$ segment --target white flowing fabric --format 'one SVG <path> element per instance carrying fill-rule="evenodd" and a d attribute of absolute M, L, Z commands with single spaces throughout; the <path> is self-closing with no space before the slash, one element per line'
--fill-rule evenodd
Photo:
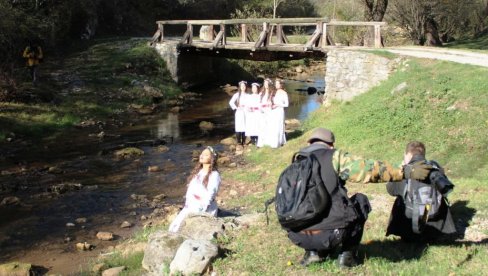
<path fill-rule="evenodd" d="M 215 198 L 218 192 L 221 180 L 220 175 L 217 171 L 212 171 L 209 176 L 207 188 L 203 182 L 205 175 L 202 169 L 191 181 L 186 192 L 186 199 L 184 208 L 180 212 L 170 225 L 168 230 L 171 232 L 177 232 L 179 229 L 184 219 L 191 213 L 196 213 L 205 212 L 215 216 L 217 215 L 218 207 Z"/>
<path fill-rule="evenodd" d="M 245 108 L 248 94 L 244 92 L 238 92 L 233 95 L 233 96 L 229 102 L 230 107 L 234 110 L 235 110 L 235 132 L 245 132 L 246 130 L 246 125 Z"/>
<path fill-rule="evenodd" d="M 268 93 L 265 93 L 261 99 L 260 100 L 260 107 L 261 112 L 259 128 L 258 140 L 257 145 L 258 147 L 262 147 L 267 145 L 270 146 L 268 142 L 270 135 L 269 126 L 270 122 L 271 106 L 271 102 L 268 98 Z"/>
<path fill-rule="evenodd" d="M 245 135 L 248 136 L 258 136 L 259 134 L 259 123 L 261 115 L 260 106 L 260 95 L 258 94 L 251 94 L 247 96 L 246 105 L 246 114 L 245 112 L 246 122 L 245 120 L 246 126 Z"/>
<path fill-rule="evenodd" d="M 285 118 L 284 108 L 289 106 L 287 93 L 283 90 L 278 90 L 276 94 L 273 99 L 273 107 L 270 113 L 269 118 L 269 124 L 268 128 L 269 132 L 269 136 L 266 140 L 266 142 L 270 147 L 275 148 L 280 147 L 286 143 L 285 128 L 284 122 Z"/>

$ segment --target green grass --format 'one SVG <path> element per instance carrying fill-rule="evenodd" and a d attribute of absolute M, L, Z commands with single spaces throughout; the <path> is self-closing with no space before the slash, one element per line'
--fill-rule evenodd
<path fill-rule="evenodd" d="M 450 48 L 461 49 L 481 50 L 484 52 L 488 51 L 488 34 L 483 35 L 477 38 L 462 40 L 461 40 L 446 44 L 446 47 Z"/>
<path fill-rule="evenodd" d="M 488 69 L 439 61 L 413 60 L 405 69 L 399 70 L 379 86 L 347 103 L 334 103 L 331 107 L 318 109 L 304 124 L 304 135 L 288 142 L 283 148 L 276 150 L 267 148 L 256 150 L 247 157 L 250 164 L 242 171 L 223 172 L 223 179 L 239 179 L 257 192 L 227 202 L 227 208 L 244 207 L 248 210 L 262 211 L 264 200 L 273 195 L 278 176 L 288 163 L 293 153 L 305 145 L 306 138 L 310 130 L 319 126 L 332 129 L 336 135 L 337 147 L 365 157 L 396 162 L 401 161 L 405 144 L 411 140 L 421 140 L 427 145 L 427 157 L 438 161 L 445 166 L 447 174 L 456 185 L 455 191 L 449 196 L 456 224 L 469 225 L 465 234 L 466 240 L 447 244 L 414 245 L 401 242 L 397 238 L 384 236 L 389 215 L 394 198 L 388 195 L 383 184 L 347 184 L 351 193 L 360 192 L 367 194 L 373 203 L 373 210 L 367 223 L 360 250 L 364 258 L 364 264 L 351 270 L 340 271 L 334 264 L 335 258 L 307 268 L 297 265 L 304 251 L 291 243 L 277 222 L 275 214 L 271 212 L 271 224 L 266 227 L 253 227 L 239 232 L 226 247 L 231 253 L 225 258 L 219 259 L 214 266 L 219 274 L 272 275 L 334 274 L 347 275 L 482 275 L 487 268 L 488 254 L 486 242 L 488 215 L 488 190 L 486 186 L 488 157 L 488 140 L 485 130 L 488 124 L 488 92 Z M 392 96 L 391 91 L 402 82 L 407 82 L 408 88 Z"/>

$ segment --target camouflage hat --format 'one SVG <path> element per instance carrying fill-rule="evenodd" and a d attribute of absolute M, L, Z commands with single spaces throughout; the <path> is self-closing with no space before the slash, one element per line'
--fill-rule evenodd
<path fill-rule="evenodd" d="M 335 142 L 335 138 L 333 133 L 329 130 L 324 128 L 317 128 L 313 130 L 313 131 L 307 142 L 309 143 L 313 141 L 314 140 L 320 140 L 327 143 L 333 143 Z"/>

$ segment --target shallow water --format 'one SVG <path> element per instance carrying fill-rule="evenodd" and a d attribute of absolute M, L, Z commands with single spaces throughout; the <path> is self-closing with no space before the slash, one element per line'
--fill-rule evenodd
<path fill-rule="evenodd" d="M 158 205 L 181 203 L 186 186 L 185 180 L 194 164 L 191 160 L 193 150 L 201 151 L 204 145 L 214 145 L 219 151 L 224 148 L 217 142 L 233 134 L 233 113 L 228 105 L 230 97 L 219 89 L 207 89 L 198 92 L 203 94 L 202 100 L 179 114 L 165 113 L 140 118 L 122 127 L 103 126 L 106 137 L 101 140 L 95 136 L 102 128 L 76 129 L 33 145 L 11 149 L 6 160 L 0 161 L 1 181 L 0 199 L 10 194 L 21 198 L 22 205 L 0 207 L 0 263 L 14 260 L 33 263 L 50 269 L 50 273 L 69 274 L 79 270 L 79 266 L 108 246 L 116 243 L 98 241 L 95 236 L 98 231 L 114 231 L 119 240 L 130 236 L 133 231 L 141 226 L 140 215 L 150 214 L 154 208 L 133 200 L 130 194 L 145 194 L 150 198 L 163 193 L 167 195 L 166 202 Z M 304 90 L 311 86 L 324 90 L 323 74 L 312 76 L 314 82 L 286 81 L 285 88 L 289 93 L 290 107 L 286 109 L 286 117 L 304 120 L 309 113 L 320 106 L 318 94 L 308 95 Z M 167 139 L 169 151 L 162 153 L 154 146 L 143 146 L 144 155 L 136 159 L 118 161 L 114 158 L 111 152 L 104 154 L 107 150 L 125 143 L 152 139 Z M 69 191 L 53 198 L 41 196 L 52 186 L 61 183 L 81 183 L 84 189 Z M 85 241 L 96 245 L 95 251 L 81 253 L 76 251 L 75 243 Z M 209 121 L 215 124 L 215 129 L 208 133 L 202 133 L 198 126 L 201 121 Z M 89 222 L 69 228 L 65 225 L 80 217 L 87 217 Z M 126 220 L 136 224 L 134 228 L 121 230 L 118 226 Z M 163 169 L 159 172 L 148 172 L 148 166 L 160 165 Z M 58 171 L 49 173 L 48 167 L 56 167 Z"/>

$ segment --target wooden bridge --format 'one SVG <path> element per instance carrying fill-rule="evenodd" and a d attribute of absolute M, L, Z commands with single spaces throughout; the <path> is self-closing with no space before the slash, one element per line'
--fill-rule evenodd
<path fill-rule="evenodd" d="M 269 19 L 263 18 L 259 19 L 204 20 L 179 20 L 157 21 L 157 30 L 152 39 L 152 43 L 176 44 L 179 50 L 194 54 L 237 58 L 257 60 L 274 60 L 295 59 L 307 57 L 323 57 L 332 48 L 337 48 L 330 30 L 333 26 L 353 26 L 371 28 L 374 42 L 372 46 L 376 48 L 382 47 L 381 32 L 381 27 L 387 24 L 383 22 L 363 22 L 331 21 L 326 18 L 289 18 Z M 289 33 L 294 28 L 300 28 L 308 31 L 306 35 L 295 36 Z M 195 31 L 200 31 L 202 27 L 205 31 L 204 37 L 194 35 Z M 166 29 L 171 29 L 173 37 L 165 34 Z M 174 25 L 179 25 L 180 36 L 174 35 L 179 29 Z"/>

